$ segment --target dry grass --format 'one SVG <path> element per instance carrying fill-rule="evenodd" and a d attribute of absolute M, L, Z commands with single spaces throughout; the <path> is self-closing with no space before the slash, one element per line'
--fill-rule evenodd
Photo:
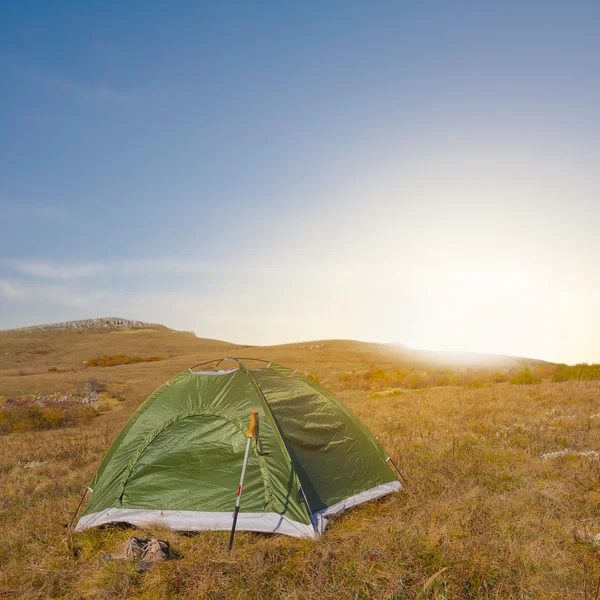
<path fill-rule="evenodd" d="M 16 433 L 0 437 L 0 590 L 22 598 L 133 598 L 142 599 L 243 598 L 329 599 L 340 598 L 518 598 L 593 599 L 600 574 L 600 555 L 591 535 L 600 532 L 600 462 L 596 453 L 600 436 L 600 382 L 544 382 L 538 385 L 487 384 L 483 387 L 443 387 L 372 394 L 356 389 L 338 394 L 379 439 L 410 482 L 400 494 L 355 509 L 331 523 L 323 538 L 313 541 L 240 532 L 232 555 L 227 554 L 227 533 L 214 532 L 189 535 L 163 530 L 153 532 L 169 540 L 178 557 L 139 576 L 127 565 L 100 567 L 96 561 L 102 551 L 113 551 L 136 530 L 115 527 L 72 535 L 65 527 L 105 451 L 140 401 L 168 377 L 203 359 L 231 353 L 231 345 L 153 330 L 122 335 L 108 332 L 47 334 L 0 339 L 0 401 L 19 391 L 72 389 L 89 381 L 83 359 L 100 354 L 161 354 L 165 361 L 101 369 L 106 389 L 100 399 L 114 409 L 78 427 L 48 431 Z M 378 364 L 384 369 L 400 368 L 399 359 L 376 353 L 372 346 L 333 341 L 330 346 L 235 349 L 238 355 L 264 357 L 317 374 L 324 385 L 335 386 L 339 373 Z M 47 373 L 52 365 L 61 365 L 65 373 Z"/>
<path fill-rule="evenodd" d="M 101 457 L 126 418 L 123 410 L 97 419 L 89 426 L 32 434 L 13 434 L 4 438 L 0 451 L 0 489 L 3 542 L 0 546 L 0 590 L 14 590 L 23 598 L 474 598 L 582 598 L 592 598 L 600 572 L 598 549 L 582 534 L 600 531 L 600 463 L 592 456 L 567 455 L 544 461 L 541 454 L 564 449 L 583 451 L 597 448 L 600 425 L 600 384 L 567 382 L 534 386 L 497 385 L 480 389 L 448 388 L 404 392 L 399 396 L 369 398 L 364 392 L 344 392 L 341 397 L 374 432 L 411 482 L 401 494 L 358 508 L 333 521 L 321 540 L 309 541 L 241 533 L 231 556 L 226 551 L 227 533 L 185 535 L 167 531 L 157 532 L 170 541 L 180 557 L 139 576 L 128 566 L 99 567 L 95 561 L 101 551 L 112 551 L 134 531 L 118 528 L 93 530 L 72 536 L 64 528 Z"/>

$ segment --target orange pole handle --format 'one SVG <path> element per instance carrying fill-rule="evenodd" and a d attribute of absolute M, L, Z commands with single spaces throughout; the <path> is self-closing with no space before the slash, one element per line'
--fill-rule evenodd
<path fill-rule="evenodd" d="M 247 437 L 249 438 L 253 438 L 256 426 L 257 417 L 258 415 L 258 411 L 253 410 L 251 413 L 249 429 L 247 433 Z"/>

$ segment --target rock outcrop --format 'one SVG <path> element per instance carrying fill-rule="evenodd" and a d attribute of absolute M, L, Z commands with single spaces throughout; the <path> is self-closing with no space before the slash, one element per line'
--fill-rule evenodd
<path fill-rule="evenodd" d="M 78 330 L 101 329 L 124 328 L 164 328 L 161 325 L 134 320 L 111 317 L 97 318 L 71 321 L 18 328 L 4 331 L 18 332 L 55 331 L 66 330 Z"/>

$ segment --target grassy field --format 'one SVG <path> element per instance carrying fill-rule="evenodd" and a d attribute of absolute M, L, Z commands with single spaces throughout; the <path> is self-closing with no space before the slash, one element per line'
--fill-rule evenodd
<path fill-rule="evenodd" d="M 242 348 L 164 331 L 134 332 L 47 333 L 21 337 L 14 333 L 0 340 L 0 395 L 71 390 L 100 375 L 109 393 L 126 395 L 118 410 L 111 410 L 78 426 L 0 436 L 0 597 L 43 598 L 311 598 L 517 598 L 596 599 L 600 575 L 600 547 L 592 537 L 600 531 L 600 381 L 544 382 L 532 385 L 488 384 L 481 387 L 453 386 L 377 393 L 349 388 L 337 394 L 374 433 L 410 482 L 400 494 L 356 508 L 330 523 L 324 537 L 313 541 L 240 532 L 233 553 L 227 554 L 227 533 L 180 534 L 166 530 L 152 532 L 170 541 L 177 557 L 140 575 L 127 565 L 98 566 L 99 553 L 116 550 L 135 530 L 116 527 L 73 534 L 65 527 L 106 449 L 143 398 L 167 378 L 202 359 L 232 353 L 265 357 L 318 374 L 321 382 L 335 390 L 341 373 L 365 369 L 374 364 L 383 369 L 401 368 L 406 357 L 393 357 L 384 349 L 345 342 L 329 342 L 323 347 Z M 95 356 L 120 354 L 161 355 L 166 360 L 98 369 L 84 367 L 83 362 Z M 54 365 L 66 372 L 48 372 Z"/>

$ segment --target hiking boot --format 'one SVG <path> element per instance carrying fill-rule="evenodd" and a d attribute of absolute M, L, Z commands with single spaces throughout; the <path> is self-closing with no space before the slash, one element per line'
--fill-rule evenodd
<path fill-rule="evenodd" d="M 136 567 L 136 571 L 141 572 L 145 572 L 156 562 L 165 561 L 170 558 L 170 547 L 169 542 L 156 539 L 157 538 L 151 538 L 145 545 L 143 551 L 142 559 Z"/>
<path fill-rule="evenodd" d="M 124 544 L 119 554 L 114 555 L 105 553 L 101 554 L 97 562 L 102 566 L 113 561 L 132 561 L 140 560 L 143 556 L 146 547 L 150 541 L 148 538 L 142 539 L 132 536 Z"/>

